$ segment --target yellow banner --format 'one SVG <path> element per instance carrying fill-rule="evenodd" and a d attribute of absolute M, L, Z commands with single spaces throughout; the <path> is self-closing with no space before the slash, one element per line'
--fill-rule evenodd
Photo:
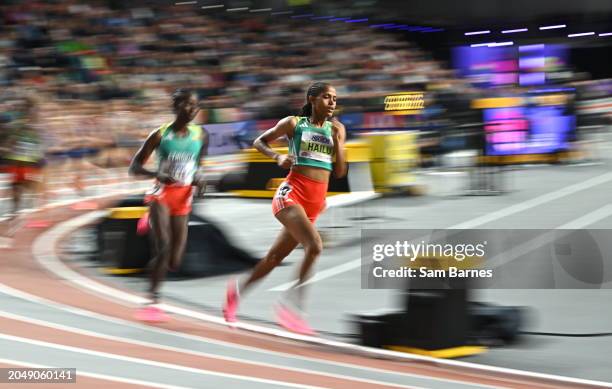
<path fill-rule="evenodd" d="M 424 107 L 424 94 L 421 92 L 402 92 L 386 96 L 384 101 L 385 107 L 385 111 L 400 111 L 404 114 L 414 114 L 420 112 Z"/>

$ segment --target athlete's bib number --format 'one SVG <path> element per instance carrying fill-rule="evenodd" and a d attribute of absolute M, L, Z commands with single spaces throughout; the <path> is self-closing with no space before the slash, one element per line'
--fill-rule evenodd
<path fill-rule="evenodd" d="M 16 155 L 28 158 L 37 158 L 41 157 L 42 153 L 39 145 L 33 142 L 19 140 L 15 147 L 15 153 Z"/>
<path fill-rule="evenodd" d="M 182 185 L 190 185 L 193 181 L 194 175 L 196 171 L 196 166 L 194 160 L 190 160 L 186 161 L 169 161 L 167 170 L 167 174 L 179 184 Z"/>
<path fill-rule="evenodd" d="M 291 187 L 288 183 L 284 182 L 278 189 L 278 192 L 279 196 L 285 198 L 291 190 L 292 189 Z"/>
<path fill-rule="evenodd" d="M 305 131 L 302 136 L 299 156 L 326 163 L 332 163 L 333 145 L 333 141 L 330 136 L 310 131 Z"/>

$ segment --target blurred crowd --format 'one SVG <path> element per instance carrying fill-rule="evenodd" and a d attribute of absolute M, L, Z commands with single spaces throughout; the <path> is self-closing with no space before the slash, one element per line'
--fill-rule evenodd
<path fill-rule="evenodd" d="M 478 90 L 400 35 L 357 24 L 260 13 L 234 13 L 200 9 L 194 5 L 176 5 L 172 2 L 140 2 L 92 1 L 85 3 L 76 0 L 20 2 L 11 0 L 0 3 L 0 122 L 11 122 L 15 103 L 26 90 L 37 98 L 37 121 L 44 130 L 44 142 L 48 153 L 53 154 L 75 149 L 109 150 L 98 158 L 98 163 L 105 166 L 127 163 L 134 149 L 150 131 L 171 118 L 170 94 L 175 88 L 184 87 L 196 90 L 202 101 L 202 110 L 196 121 L 202 123 L 223 123 L 250 120 L 278 119 L 296 112 L 303 103 L 305 87 L 313 81 L 331 82 L 339 92 L 339 114 L 364 113 L 383 110 L 385 96 L 396 91 L 426 90 L 424 115 L 416 119 L 421 130 L 482 121 L 470 107 L 472 99 L 489 95 L 512 95 L 520 92 L 515 88 Z M 576 84 L 576 97 L 582 102 L 596 95 L 610 96 L 610 91 L 599 82 L 584 81 Z M 605 108 L 603 114 L 609 118 L 611 109 Z"/>
<path fill-rule="evenodd" d="M 109 7 L 120 3 L 97 1 L 84 3 L 74 0 L 63 1 L 3 2 L 0 6 L 0 80 L 4 102 L 9 102 L 25 89 L 34 90 L 40 102 L 38 109 L 47 129 L 51 150 L 67 142 L 85 142 L 94 147 L 139 141 L 169 116 L 169 93 L 177 87 L 187 87 L 197 90 L 204 108 L 198 121 L 216 123 L 256 119 L 276 119 L 292 114 L 303 104 L 305 86 L 314 81 L 323 80 L 336 86 L 344 112 L 365 112 L 380 108 L 385 95 L 415 84 L 422 85 L 435 79 L 447 79 L 451 73 L 416 47 L 391 35 L 346 23 L 294 19 L 289 16 L 231 15 L 227 12 L 208 14 L 194 6 L 177 6 L 171 3 L 147 7 L 122 5 L 117 8 Z"/>

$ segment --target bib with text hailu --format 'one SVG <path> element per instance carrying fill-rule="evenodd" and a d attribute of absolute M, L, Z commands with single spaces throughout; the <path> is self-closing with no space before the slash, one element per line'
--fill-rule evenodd
<path fill-rule="evenodd" d="M 332 162 L 333 148 L 332 138 L 320 133 L 308 131 L 304 131 L 302 135 L 299 156 L 322 162 L 330 163 Z"/>

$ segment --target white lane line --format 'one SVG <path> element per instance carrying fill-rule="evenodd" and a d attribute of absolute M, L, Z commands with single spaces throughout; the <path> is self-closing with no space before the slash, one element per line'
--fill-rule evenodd
<path fill-rule="evenodd" d="M 107 375 L 90 372 L 79 369 L 77 372 L 77 376 L 83 376 L 91 378 L 116 382 L 137 385 L 154 388 L 167 389 L 195 389 L 195 388 L 173 385 L 162 384 L 153 382 Z M 56 368 L 56 366 L 44 365 L 11 359 L 0 358 L 0 363 L 13 366 L 36 368 Z"/>
<path fill-rule="evenodd" d="M 86 290 L 93 291 L 98 295 L 114 301 L 119 300 L 122 304 L 127 305 L 126 302 L 139 305 L 147 303 L 149 301 L 142 297 L 130 294 L 97 282 L 91 283 L 88 278 L 69 268 L 55 257 L 54 250 L 55 244 L 48 246 L 49 242 L 57 242 L 66 232 L 75 230 L 81 226 L 89 224 L 98 219 L 107 212 L 105 211 L 95 211 L 80 215 L 65 222 L 60 223 L 45 232 L 35 240 L 32 247 L 32 251 L 36 259 L 43 267 L 55 274 L 61 274 L 62 278 Z"/>
<path fill-rule="evenodd" d="M 327 339 L 310 336 L 304 336 L 273 328 L 242 322 L 236 322 L 234 327 L 243 329 L 261 334 L 265 334 L 287 339 L 309 342 L 315 344 L 323 345 L 342 350 L 360 353 L 371 356 L 398 358 L 404 360 L 432 362 L 442 366 L 458 367 L 479 372 L 506 374 L 523 378 L 527 377 L 531 378 L 566 382 L 571 383 L 609 387 L 608 383 L 549 374 L 525 371 L 451 360 L 442 359 L 368 347 Z M 34 242 L 33 253 L 39 263 L 60 278 L 76 284 L 85 290 L 105 294 L 111 298 L 127 301 L 147 301 L 146 299 L 101 284 L 70 269 L 55 256 L 54 249 L 58 238 L 80 227 L 75 222 L 68 221 L 59 224 L 41 234 Z M 212 323 L 221 324 L 226 324 L 222 318 L 172 305 L 160 304 L 160 307 L 166 311 Z M 83 219 L 85 224 L 89 223 L 86 217 L 91 214 L 84 214 L 74 219 Z M 423 376 L 422 378 L 432 379 L 432 377 Z M 465 384 L 462 380 L 454 382 Z"/>
<path fill-rule="evenodd" d="M 469 229 L 515 214 L 576 193 L 610 181 L 612 180 L 612 171 L 572 185 L 534 198 L 477 218 L 449 227 L 449 229 Z"/>
<path fill-rule="evenodd" d="M 243 381 L 253 382 L 277 386 L 308 389 L 320 387 L 299 384 L 283 381 L 259 378 L 228 373 L 223 373 L 215 371 L 155 361 L 139 358 L 131 357 L 105 352 L 98 351 L 49 342 L 26 338 L 0 333 L 0 339 L 53 349 L 98 357 L 159 368 L 168 369 L 190 373 L 206 376 L 212 376 Z"/>
<path fill-rule="evenodd" d="M 535 207 L 549 202 L 607 182 L 612 180 L 612 173 L 606 173 L 584 181 L 556 191 L 545 194 L 518 204 L 513 205 L 486 215 L 480 216 L 464 222 L 446 228 L 448 229 L 468 229 L 475 228 L 488 223 Z M 306 282 L 303 285 L 314 283 L 357 268 L 361 266 L 361 257 L 350 261 L 321 271 L 316 273 Z M 293 280 L 268 289 L 268 291 L 278 292 L 290 289 L 298 280 Z"/>
<path fill-rule="evenodd" d="M 302 285 L 307 285 L 318 281 L 323 280 L 348 271 L 361 267 L 361 258 L 357 258 L 348 262 L 323 270 L 317 272 L 309 279 Z M 269 289 L 267 290 L 272 292 L 284 291 L 288 290 L 296 284 L 298 280 L 290 281 Z"/>
<path fill-rule="evenodd" d="M 25 209 L 19 211 L 20 214 L 28 214 L 33 213 L 44 210 L 52 209 L 60 207 L 74 204 L 79 203 L 85 201 L 108 198 L 114 196 L 131 194 L 144 192 L 145 188 L 143 187 L 139 187 L 135 188 L 133 187 L 129 189 L 117 190 L 99 195 L 90 196 L 77 198 L 75 199 L 63 200 L 49 203 L 39 208 L 35 208 Z M 3 222 L 9 219 L 8 217 L 0 217 L 0 222 Z"/>
<path fill-rule="evenodd" d="M 572 231 L 584 228 L 598 221 L 606 218 L 612 215 L 612 205 L 608 204 L 579 218 L 564 224 L 558 227 L 521 244 L 513 247 L 496 255 L 487 261 L 489 267 L 493 268 L 501 266 L 540 248 L 546 244 L 554 241 L 564 236 L 564 230 Z"/>
<path fill-rule="evenodd" d="M 79 328 L 58 324 L 44 320 L 40 320 L 27 317 L 0 310 L 0 317 L 2 317 L 27 323 L 81 335 L 130 344 L 173 352 L 239 363 L 260 366 L 267 368 L 279 369 L 311 375 L 328 377 L 338 379 L 377 385 L 416 389 L 414 386 L 399 385 L 391 382 L 366 379 L 338 374 L 321 372 L 310 369 L 296 368 L 288 366 L 282 366 L 246 359 L 230 357 L 221 355 L 202 352 L 188 349 L 169 346 L 117 336 L 103 334 Z"/>
<path fill-rule="evenodd" d="M 561 229 L 573 230 L 582 229 L 597 222 L 606 218 L 612 215 L 612 204 L 608 204 L 581 217 L 556 228 Z"/>
<path fill-rule="evenodd" d="M 73 314 L 135 329 L 148 332 L 185 339 L 196 342 L 208 343 L 241 351 L 245 350 L 257 353 L 270 355 L 295 360 L 356 370 L 360 370 L 382 374 L 419 379 L 432 380 L 432 377 L 403 372 L 389 370 L 361 365 L 357 365 L 325 359 L 319 359 L 311 357 L 280 352 L 233 343 L 211 338 L 168 330 L 162 328 L 144 325 L 129 321 L 66 305 L 59 303 L 15 289 L 0 283 L 0 293 L 15 297 L 20 299 L 52 308 Z M 458 384 L 469 385 L 474 388 L 497 388 L 492 386 L 475 384 L 443 378 L 435 378 L 436 383 L 437 382 L 454 384 L 456 388 Z M 403 359 L 411 359 L 402 354 Z"/>

